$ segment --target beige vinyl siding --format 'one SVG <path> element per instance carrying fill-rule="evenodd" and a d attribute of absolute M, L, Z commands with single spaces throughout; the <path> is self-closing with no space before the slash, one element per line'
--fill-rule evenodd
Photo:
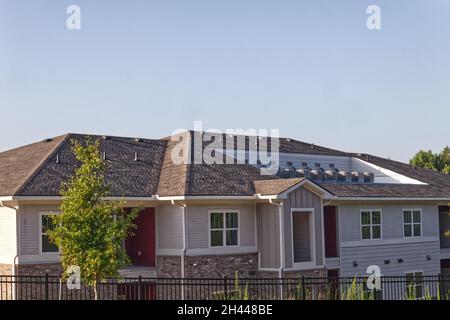
<path fill-rule="evenodd" d="M 279 206 L 264 203 L 266 204 L 256 204 L 257 218 L 258 247 L 260 258 L 260 268 L 272 269 L 280 267 L 280 257 L 279 216 Z"/>
<path fill-rule="evenodd" d="M 157 208 L 157 221 L 158 249 L 183 249 L 183 214 L 184 208 L 179 206 L 169 205 L 164 205 Z"/>
<path fill-rule="evenodd" d="M 315 243 L 315 254 L 316 266 L 320 266 L 324 264 L 323 258 L 322 223 L 322 203 L 320 197 L 312 192 L 302 187 L 300 187 L 289 194 L 283 205 L 284 214 L 285 246 L 286 268 L 292 268 L 293 266 L 292 230 L 291 221 L 291 208 L 310 208 L 314 209 L 314 221 Z"/>
<path fill-rule="evenodd" d="M 39 249 L 39 242 L 40 232 L 39 228 L 40 224 L 39 221 L 41 212 L 58 212 L 60 208 L 56 205 L 52 206 L 38 205 L 22 205 L 19 216 L 20 224 L 20 245 L 21 255 L 33 255 L 40 254 Z"/>
<path fill-rule="evenodd" d="M 16 219 L 16 211 L 13 209 L 4 207 L 0 207 L 0 254 L 1 260 L 5 259 L 9 261 L 4 261 L 1 263 L 12 263 L 11 259 L 17 254 Z"/>
<path fill-rule="evenodd" d="M 234 205 L 226 204 L 210 204 L 206 205 L 187 205 L 187 228 L 188 232 L 187 237 L 187 245 L 188 249 L 198 249 L 209 248 L 209 210 L 219 210 L 223 209 L 227 210 L 237 210 L 239 213 L 239 231 L 240 247 L 256 247 L 256 242 L 255 227 L 256 223 L 255 218 L 255 204 L 238 204 Z M 220 248 L 217 249 L 219 253 Z"/>

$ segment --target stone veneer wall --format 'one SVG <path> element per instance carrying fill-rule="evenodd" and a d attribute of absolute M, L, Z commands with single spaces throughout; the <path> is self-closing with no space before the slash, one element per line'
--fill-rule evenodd
<path fill-rule="evenodd" d="M 0 275 L 11 275 L 12 273 L 12 265 L 10 264 L 0 264 Z"/>
<path fill-rule="evenodd" d="M 197 256 L 187 256 L 185 266 L 185 277 L 200 278 L 210 278 L 235 277 L 236 273 L 240 277 L 253 277 L 257 276 L 258 264 L 258 253 L 252 254 L 217 255 Z"/>
<path fill-rule="evenodd" d="M 179 256 L 157 256 L 157 277 L 162 278 L 177 278 L 181 277 L 181 257 Z"/>

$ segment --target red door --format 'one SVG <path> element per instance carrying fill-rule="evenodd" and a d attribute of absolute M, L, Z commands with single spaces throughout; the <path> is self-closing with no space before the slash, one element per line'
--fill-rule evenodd
<path fill-rule="evenodd" d="M 324 222 L 325 244 L 325 257 L 338 257 L 337 246 L 337 227 L 336 206 L 324 206 Z"/>
<path fill-rule="evenodd" d="M 134 234 L 127 239 L 125 243 L 125 247 L 128 255 L 131 261 L 133 266 L 144 266 L 155 267 L 155 208 L 145 208 L 140 213 L 133 223 L 138 227 L 133 232 Z"/>

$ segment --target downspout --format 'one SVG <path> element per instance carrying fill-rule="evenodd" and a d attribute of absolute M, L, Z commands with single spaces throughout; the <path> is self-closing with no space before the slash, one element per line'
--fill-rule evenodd
<path fill-rule="evenodd" d="M 283 203 L 281 202 L 273 202 L 274 198 L 269 198 L 269 203 L 273 205 L 278 207 L 279 221 L 279 243 L 280 241 L 279 247 L 280 253 L 279 257 L 280 261 L 280 265 L 278 271 L 278 276 L 280 280 L 280 297 L 283 297 L 283 286 L 281 282 L 281 280 L 283 277 L 283 272 L 285 267 L 285 263 L 284 234 L 284 225 L 283 212 L 282 207 L 283 209 Z M 260 196 L 257 197 L 260 198 Z"/>
<path fill-rule="evenodd" d="M 180 258 L 181 262 L 181 273 L 182 283 L 184 282 L 185 274 L 185 263 L 186 249 L 187 247 L 186 242 L 187 244 L 186 237 L 186 204 L 178 204 L 172 199 L 171 201 L 172 205 L 176 205 L 181 207 L 183 208 L 182 219 L 182 225 L 183 231 L 182 235 L 183 241 L 183 245 L 181 254 Z M 181 299 L 184 300 L 184 286 L 182 285 L 181 295 Z"/>
<path fill-rule="evenodd" d="M 0 206 L 3 207 L 9 208 L 15 211 L 16 219 L 16 253 L 13 259 L 11 268 L 12 278 L 14 282 L 16 282 L 15 281 L 14 277 L 16 276 L 17 272 L 16 268 L 18 257 L 19 259 L 20 247 L 20 240 L 19 233 L 20 231 L 19 224 L 18 207 L 16 207 L 10 206 L 4 203 L 4 201 L 0 200 Z M 15 283 L 14 283 L 12 287 L 12 296 L 13 300 L 16 300 L 16 283 Z"/>

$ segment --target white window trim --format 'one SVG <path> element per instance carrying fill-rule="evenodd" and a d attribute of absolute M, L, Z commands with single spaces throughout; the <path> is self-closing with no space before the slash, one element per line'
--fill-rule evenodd
<path fill-rule="evenodd" d="M 240 247 L 240 228 L 241 224 L 240 217 L 240 210 L 236 209 L 219 209 L 215 210 L 208 210 L 208 247 L 212 249 Z M 224 224 L 223 229 L 211 229 L 211 223 L 210 221 L 211 213 L 222 213 L 223 215 L 223 222 Z M 226 227 L 226 216 L 225 216 L 227 212 L 232 213 L 237 213 L 238 217 L 238 229 L 234 228 L 228 229 Z M 223 245 L 221 246 L 212 246 L 211 243 L 211 231 L 215 230 L 217 231 L 222 230 L 223 236 Z M 226 230 L 237 230 L 237 245 L 226 245 Z"/>
<path fill-rule="evenodd" d="M 360 227 L 359 225 L 360 237 L 361 241 L 367 242 L 374 241 L 378 241 L 383 239 L 383 214 L 381 209 L 371 209 L 367 208 L 369 209 L 360 209 L 359 217 L 360 219 Z M 362 220 L 362 212 L 370 212 L 370 217 L 371 221 L 370 225 L 363 225 L 366 226 L 370 226 L 370 232 L 371 238 L 367 239 L 363 239 L 362 228 L 363 227 Z M 374 211 L 380 212 L 380 225 L 379 223 L 380 229 L 380 238 L 373 238 L 372 235 L 372 226 L 377 226 L 378 224 L 373 225 L 372 222 L 372 212 L 376 212 Z"/>
<path fill-rule="evenodd" d="M 59 211 L 46 211 L 44 212 L 39 212 L 39 221 L 38 223 L 39 227 L 38 236 L 39 250 L 39 254 L 44 255 L 51 255 L 60 254 L 61 252 L 60 248 L 58 246 L 58 251 L 52 252 L 43 252 L 42 249 L 42 235 L 43 237 L 42 228 L 42 217 L 45 216 L 52 215 L 56 215 L 60 213 Z"/>
<path fill-rule="evenodd" d="M 422 273 L 422 276 L 424 279 L 425 275 L 424 270 L 419 269 L 417 270 L 409 270 L 404 272 L 405 278 L 408 273 L 413 273 L 414 275 L 414 280 L 415 282 L 416 273 Z M 420 297 L 416 297 L 416 299 L 422 299 L 424 298 L 426 293 L 425 292 L 425 284 L 423 281 L 421 285 L 422 287 L 422 294 L 424 294 Z M 418 285 L 414 284 L 414 288 L 415 287 Z M 406 286 L 406 281 L 405 284 Z M 406 287 L 407 289 L 407 286 Z"/>
<path fill-rule="evenodd" d="M 291 232 L 291 246 L 292 262 L 293 270 L 301 270 L 310 269 L 316 267 L 316 253 L 315 238 L 316 240 L 315 231 L 315 208 L 291 208 L 290 216 Z M 309 223 L 310 233 L 310 241 L 311 261 L 303 262 L 294 262 L 294 239 L 293 235 L 294 231 L 293 220 L 293 214 L 297 213 L 306 213 L 310 215 Z"/>
<path fill-rule="evenodd" d="M 402 211 L 402 230 L 403 238 L 409 239 L 410 238 L 422 238 L 423 236 L 423 218 L 422 209 L 416 208 L 403 208 Z M 410 236 L 405 236 L 404 225 L 405 227 L 404 212 L 407 211 L 411 211 L 411 212 L 415 211 L 419 211 L 420 213 L 420 228 L 421 232 L 420 236 L 414 236 L 414 231 L 413 227 L 415 223 L 412 220 L 411 223 L 407 223 L 412 225 L 412 235 Z M 412 213 L 411 220 L 412 218 L 413 220 L 413 215 Z"/>

